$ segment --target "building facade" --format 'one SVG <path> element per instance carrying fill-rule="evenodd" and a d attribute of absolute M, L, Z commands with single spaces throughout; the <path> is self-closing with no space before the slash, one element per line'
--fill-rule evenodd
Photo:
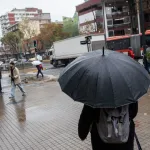
<path fill-rule="evenodd" d="M 5 14 L 1 16 L 0 17 L 0 21 L 2 30 L 2 34 L 5 35 L 7 32 L 7 28 L 17 23 L 18 22 L 19 22 L 24 18 L 32 18 L 36 17 L 40 15 L 42 15 L 42 10 L 37 8 L 33 8 L 17 9 L 16 8 L 12 10 L 13 11 L 8 12 Z"/>
<path fill-rule="evenodd" d="M 43 13 L 41 14 L 31 18 L 25 18 L 25 20 L 28 19 L 29 26 L 32 28 L 36 28 L 37 31 L 38 29 L 38 35 L 39 33 L 41 28 L 46 24 L 51 23 L 51 18 L 50 13 Z M 8 28 L 7 26 L 7 33 L 10 32 L 14 32 L 18 30 L 19 30 L 19 25 L 25 21 L 23 20 L 21 20 L 21 21 L 9 26 Z"/>
<path fill-rule="evenodd" d="M 79 29 L 81 30 L 85 30 L 87 26 L 90 26 L 90 32 L 104 32 L 105 30 L 106 36 L 107 37 L 116 36 L 132 34 L 136 34 L 141 32 L 140 22 L 139 7 L 139 0 L 102 0 L 88 0 L 83 3 L 77 6 L 76 7 L 76 11 L 78 12 L 79 20 Z M 150 4 L 149 0 L 144 0 L 143 3 L 145 19 L 145 30 L 146 30 L 150 29 Z"/>
<path fill-rule="evenodd" d="M 81 33 L 84 32 L 82 33 L 95 32 L 105 32 L 103 31 L 104 27 L 104 24 L 103 9 L 102 3 L 100 3 L 100 0 L 87 0 L 89 1 L 85 1 L 84 3 L 77 6 L 76 5 L 76 10 L 78 14 L 79 20 L 79 29 Z"/>

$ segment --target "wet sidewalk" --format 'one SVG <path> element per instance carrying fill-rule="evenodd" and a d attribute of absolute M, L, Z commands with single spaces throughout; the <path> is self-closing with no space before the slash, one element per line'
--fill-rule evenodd
<path fill-rule="evenodd" d="M 13 102 L 8 99 L 9 95 L 9 88 L 4 89 L 5 94 L 0 99 L 0 150 L 91 150 L 90 138 L 89 138 L 83 142 L 79 140 L 77 133 L 78 121 L 82 108 L 82 104 L 77 103 L 73 101 L 61 92 L 58 83 L 54 82 L 50 82 L 50 83 L 30 85 L 25 87 L 28 94 L 24 99 L 17 90 L 16 102 Z M 144 96 L 140 104 L 139 114 L 136 120 L 137 133 L 142 144 L 143 150 L 149 150 L 150 144 L 150 93 Z"/>

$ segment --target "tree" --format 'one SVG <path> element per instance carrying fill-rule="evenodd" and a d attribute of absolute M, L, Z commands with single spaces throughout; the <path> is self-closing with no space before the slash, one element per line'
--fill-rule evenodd
<path fill-rule="evenodd" d="M 69 37 L 69 34 L 63 31 L 62 25 L 54 23 L 49 23 L 51 24 L 46 24 L 42 27 L 44 28 L 41 28 L 41 32 L 37 38 L 44 46 L 44 48 L 50 48 L 52 46 L 53 42 L 60 40 L 62 40 Z"/>
<path fill-rule="evenodd" d="M 18 31 L 16 32 L 10 32 L 8 33 L 2 38 L 1 39 L 2 44 L 6 47 L 5 48 L 7 47 L 8 50 L 6 50 L 12 53 L 10 54 L 16 54 L 20 53 L 20 52 L 19 44 L 21 43 L 21 38 L 22 40 L 23 36 L 22 32 Z"/>
<path fill-rule="evenodd" d="M 0 47 L 0 51 L 3 56 L 8 59 L 8 55 L 10 55 L 11 54 L 9 49 L 8 51 L 5 47 L 4 47 Z"/>
<path fill-rule="evenodd" d="M 78 24 L 78 16 L 76 12 L 73 18 L 63 17 L 63 31 L 69 34 L 71 38 L 72 37 L 77 36 L 79 35 Z"/>
<path fill-rule="evenodd" d="M 40 33 L 40 28 L 39 21 L 33 20 L 29 20 L 28 18 L 24 18 L 20 23 L 19 25 L 19 29 L 24 35 L 24 39 L 22 40 L 26 41 L 26 45 L 25 52 L 26 54 L 26 51 L 31 52 L 30 50 L 31 46 L 30 45 L 32 41 L 32 37 L 33 38 L 39 35 Z"/>

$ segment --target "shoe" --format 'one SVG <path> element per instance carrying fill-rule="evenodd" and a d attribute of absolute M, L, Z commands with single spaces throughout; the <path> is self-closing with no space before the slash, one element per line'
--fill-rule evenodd
<path fill-rule="evenodd" d="M 26 93 L 23 93 L 22 96 L 26 96 Z"/>

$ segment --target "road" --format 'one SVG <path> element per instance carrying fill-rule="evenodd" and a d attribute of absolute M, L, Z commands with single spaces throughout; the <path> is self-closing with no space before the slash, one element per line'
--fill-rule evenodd
<path fill-rule="evenodd" d="M 47 69 L 45 70 L 43 70 L 44 75 L 48 75 L 59 76 L 60 72 L 62 71 L 64 67 L 61 67 L 55 68 L 51 65 L 48 63 L 43 63 L 43 67 Z M 9 73 L 5 71 L 2 73 L 2 87 L 5 88 L 9 87 L 10 85 L 10 78 L 8 77 L 9 75 Z M 22 70 L 20 71 L 21 77 L 21 79 L 23 79 L 27 76 L 36 76 L 36 67 L 31 68 L 30 70 L 34 70 L 34 73 L 33 73 L 30 71 L 32 73 L 27 74 L 27 72 L 25 72 Z"/>

